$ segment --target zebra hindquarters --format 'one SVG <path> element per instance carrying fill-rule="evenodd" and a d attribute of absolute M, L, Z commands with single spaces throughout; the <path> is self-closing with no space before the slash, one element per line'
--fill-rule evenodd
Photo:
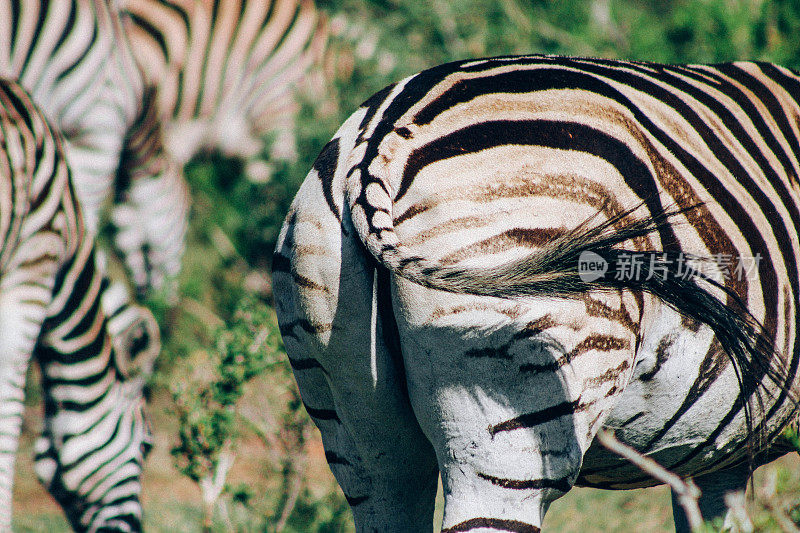
<path fill-rule="evenodd" d="M 109 337 L 101 299 L 105 286 L 96 267 L 93 243 L 89 240 L 83 240 L 75 255 L 62 267 L 35 355 L 41 367 L 45 412 L 45 427 L 41 438 L 37 441 L 35 466 L 37 474 L 63 508 L 73 527 L 79 531 L 141 531 L 142 508 L 139 500 L 142 463 L 151 444 L 151 435 L 143 410 L 142 381 L 138 379 L 125 380 L 120 371 L 113 343 Z"/>
<path fill-rule="evenodd" d="M 437 480 L 437 467 L 432 449 L 420 430 L 408 400 L 388 292 L 388 276 L 364 256 L 351 225 L 339 232 L 339 222 L 333 212 L 318 208 L 325 202 L 319 180 L 306 179 L 284 226 L 273 264 L 273 279 L 276 308 L 285 345 L 306 409 L 321 432 L 326 458 L 352 509 L 357 531 L 405 532 L 410 531 L 431 531 Z M 325 226 L 334 231 L 320 231 Z"/>
<path fill-rule="evenodd" d="M 629 379 L 633 365 L 637 328 L 619 318 L 634 298 L 617 294 L 586 296 L 580 299 L 507 300 L 442 293 L 400 279 L 396 282 L 395 305 L 410 398 L 419 423 L 436 450 L 442 477 L 445 500 L 443 531 L 485 530 L 538 532 L 549 504 L 570 489 L 579 472 L 583 455 Z"/>

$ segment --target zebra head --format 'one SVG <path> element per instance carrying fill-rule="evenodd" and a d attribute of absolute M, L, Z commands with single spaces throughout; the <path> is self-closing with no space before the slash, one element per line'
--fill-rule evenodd
<path fill-rule="evenodd" d="M 177 290 L 175 281 L 180 268 L 180 260 L 183 252 L 188 214 L 189 196 L 182 170 L 183 166 L 170 159 L 165 151 L 161 120 L 157 113 L 156 100 L 157 87 L 146 87 L 137 115 L 127 130 L 114 185 L 114 199 L 108 228 L 114 237 L 114 241 L 131 276 L 139 297 L 144 297 L 155 290 L 173 301 Z"/>
<path fill-rule="evenodd" d="M 87 447 L 98 446 L 70 462 L 63 450 L 70 441 L 63 441 L 57 447 L 52 435 L 45 433 L 35 441 L 34 469 L 40 480 L 62 507 L 72 527 L 77 531 L 120 531 L 133 532 L 142 530 L 142 509 L 139 497 L 141 490 L 140 478 L 144 460 L 152 447 L 152 437 L 150 425 L 145 416 L 143 400 L 133 401 L 126 396 L 122 386 L 119 405 L 107 417 L 120 419 L 101 442 L 87 443 Z M 74 435 L 73 439 L 92 438 L 84 435 Z"/>
<path fill-rule="evenodd" d="M 78 531 L 141 531 L 142 509 L 139 499 L 143 462 L 152 446 L 152 432 L 144 410 L 143 389 L 160 349 L 159 326 L 149 309 L 130 303 L 124 286 L 103 283 L 101 307 L 107 318 L 105 348 L 106 357 L 97 357 L 86 363 L 104 365 L 100 372 L 95 366 L 91 379 L 97 388 L 85 387 L 81 398 L 65 399 L 70 393 L 63 379 L 51 379 L 52 372 L 49 366 L 58 365 L 57 358 L 45 357 L 41 358 L 45 399 L 45 429 L 35 445 L 35 469 L 39 478 L 63 508 L 73 528 Z M 86 376 L 75 376 L 75 381 L 84 384 Z"/>
<path fill-rule="evenodd" d="M 142 531 L 142 508 L 139 497 L 141 490 L 141 476 L 144 460 L 152 447 L 153 440 L 150 424 L 145 414 L 141 378 L 125 379 L 113 370 L 113 364 L 107 369 L 109 375 L 115 375 L 115 380 L 97 406 L 101 408 L 96 414 L 90 409 L 84 413 L 70 413 L 89 428 L 83 433 L 67 434 L 58 427 L 72 424 L 58 412 L 50 420 L 48 426 L 35 443 L 34 469 L 40 480 L 62 507 L 72 527 L 77 531 Z"/>

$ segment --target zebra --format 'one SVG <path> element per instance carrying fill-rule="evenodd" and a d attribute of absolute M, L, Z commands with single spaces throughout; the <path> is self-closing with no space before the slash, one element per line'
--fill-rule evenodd
<path fill-rule="evenodd" d="M 115 245 L 130 273 L 140 295 L 163 287 L 178 274 L 188 213 L 188 196 L 178 167 L 170 162 L 163 149 L 160 127 L 151 110 L 152 90 L 146 88 L 122 29 L 119 14 L 108 0 L 68 0 L 60 2 L 37 0 L 0 0 L 0 76 L 18 80 L 65 138 L 65 150 L 87 229 L 98 232 L 104 206 L 113 198 L 114 203 L 109 217 Z"/>
<path fill-rule="evenodd" d="M 141 379 L 123 379 L 134 374 L 134 361 L 125 361 L 123 357 L 150 354 L 157 341 L 139 333 L 151 315 L 119 317 L 113 325 L 124 351 L 118 353 L 107 332 L 107 321 L 99 302 L 105 290 L 111 302 L 120 302 L 110 289 L 106 290 L 96 261 L 92 234 L 85 229 L 59 135 L 53 130 L 23 88 L 15 82 L 0 79 L 0 252 L 0 435 L 0 531 L 10 531 L 14 460 L 22 419 L 25 375 L 31 359 L 35 359 L 41 368 L 45 405 L 45 425 L 37 446 L 37 472 L 64 509 L 74 529 L 81 531 L 115 530 L 134 531 L 142 529 L 139 474 L 151 440 L 148 425 L 144 417 Z"/>
<path fill-rule="evenodd" d="M 443 532 L 490 531 L 539 532 L 548 505 L 575 485 L 612 489 L 644 487 L 656 482 L 593 441 L 601 427 L 681 476 L 694 476 L 703 493 L 701 508 L 707 518 L 724 513 L 723 490 L 743 489 L 752 467 L 788 451 L 774 441 L 797 411 L 799 252 L 800 74 L 778 65 L 755 62 L 687 66 L 552 56 L 525 56 L 471 60 L 441 65 L 404 79 L 372 96 L 347 120 L 321 152 L 289 209 L 273 259 L 273 291 L 283 339 L 306 409 L 321 432 L 327 460 L 352 509 L 357 531 L 430 531 L 438 472 L 445 492 Z M 639 256 L 638 275 L 624 274 Z"/>
<path fill-rule="evenodd" d="M 242 158 L 247 162 L 246 174 L 257 181 L 269 178 L 269 168 L 257 159 L 263 149 L 262 136 L 272 136 L 270 155 L 274 160 L 293 161 L 296 157 L 294 129 L 297 106 L 294 90 L 321 56 L 327 37 L 325 20 L 315 8 L 312 0 L 285 0 L 270 2 L 238 0 L 223 3 L 210 0 L 124 0 L 120 3 L 126 35 L 147 84 L 157 88 L 156 106 L 164 126 L 166 150 L 181 167 L 202 149 L 219 149 L 227 155 Z"/>

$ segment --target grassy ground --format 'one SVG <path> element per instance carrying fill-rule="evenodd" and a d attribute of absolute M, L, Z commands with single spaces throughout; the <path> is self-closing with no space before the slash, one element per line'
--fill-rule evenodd
<path fill-rule="evenodd" d="M 561 533 L 596 532 L 639 532 L 656 533 L 673 531 L 668 489 L 663 487 L 626 491 L 606 491 L 576 488 L 552 505 L 544 524 L 544 531 Z M 201 530 L 202 516 L 199 491 L 195 485 L 180 475 L 173 465 L 169 450 L 173 444 L 171 426 L 174 422 L 166 411 L 167 399 L 157 397 L 150 408 L 155 435 L 155 446 L 147 462 L 144 479 L 143 499 L 145 510 L 145 531 L 161 533 L 197 532 Z M 38 408 L 29 408 L 27 414 L 16 475 L 14 498 L 14 530 L 18 532 L 57 532 L 70 530 L 59 508 L 37 481 L 32 469 L 33 429 L 41 422 Z M 800 460 L 793 454 L 757 471 L 756 483 L 758 491 L 778 481 L 780 493 L 797 496 L 800 492 Z M 325 464 L 319 440 L 310 445 L 311 462 L 308 473 L 314 487 L 321 491 L 334 490 L 332 477 Z M 258 457 L 243 452 L 231 476 L 240 479 L 251 479 L 258 474 Z M 253 528 L 239 522 L 235 529 L 229 529 L 219 519 L 215 531 L 257 531 Z M 779 531 L 771 525 L 762 525 L 759 531 Z M 437 517 L 441 516 L 441 500 L 437 506 Z"/>

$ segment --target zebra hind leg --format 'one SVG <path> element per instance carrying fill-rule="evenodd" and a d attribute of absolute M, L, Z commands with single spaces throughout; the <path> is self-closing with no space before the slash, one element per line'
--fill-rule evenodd
<path fill-rule="evenodd" d="M 355 367 L 325 369 L 316 359 L 309 357 L 294 335 L 283 334 L 297 384 L 307 411 L 321 433 L 327 461 L 351 508 L 357 532 L 384 532 L 431 531 L 433 527 L 433 511 L 438 478 L 438 468 L 433 451 L 414 421 L 403 389 L 391 380 L 371 386 L 374 382 Z M 354 346 L 353 353 L 361 353 Z"/>
<path fill-rule="evenodd" d="M 725 501 L 725 495 L 731 492 L 744 492 L 749 476 L 748 464 L 744 463 L 735 467 L 699 476 L 693 478 L 701 493 L 698 503 L 704 521 L 712 521 L 716 518 L 725 517 L 725 528 L 730 528 L 728 510 Z M 676 533 L 691 533 L 687 517 L 674 492 L 672 492 L 672 504 Z"/>
<path fill-rule="evenodd" d="M 362 454 L 367 426 L 353 432 L 343 420 L 348 414 L 337 411 L 330 389 L 322 376 L 311 376 L 305 371 L 303 376 L 296 375 L 299 388 L 309 414 L 321 432 L 327 463 L 343 492 L 346 500 L 352 511 L 357 532 L 378 532 L 431 531 L 433 522 L 432 518 L 438 474 L 435 462 L 431 456 L 423 472 L 412 462 L 377 449 L 387 450 L 390 446 L 377 444 L 370 455 Z M 412 448 L 408 450 L 424 459 L 426 450 Z"/>
<path fill-rule="evenodd" d="M 569 491 L 577 477 L 584 454 L 629 377 L 633 357 L 634 333 L 608 313 L 593 319 L 586 311 L 589 302 L 556 300 L 531 303 L 442 294 L 399 280 L 397 292 L 400 310 L 396 312 L 411 402 L 423 431 L 434 446 L 440 464 L 445 502 L 442 533 L 470 531 L 505 531 L 538 533 L 550 503 Z"/>
<path fill-rule="evenodd" d="M 448 367 L 444 361 L 434 363 L 452 376 L 438 376 L 438 382 L 413 375 L 410 389 L 416 413 L 421 414 L 423 429 L 434 444 L 440 464 L 445 502 L 442 533 L 452 533 L 466 531 L 498 531 L 538 533 L 549 504 L 568 491 L 577 476 L 583 449 L 579 430 L 571 417 L 571 408 L 581 402 L 572 399 L 560 376 L 509 376 L 503 367 L 529 365 L 548 366 L 546 361 L 523 363 L 514 360 L 525 359 L 518 341 L 516 347 L 495 349 L 482 344 L 463 351 L 463 359 L 455 357 Z M 404 356 L 418 360 L 410 344 L 404 344 Z M 527 401 L 519 395 L 525 384 L 535 400 Z M 421 357 L 430 356 L 431 351 L 423 350 Z M 429 385 L 415 385 L 423 381 Z"/>
<path fill-rule="evenodd" d="M 351 507 L 357 531 L 403 532 L 432 531 L 438 468 L 433 449 L 420 430 L 408 400 L 389 299 L 387 276 L 362 263 L 358 248 L 341 247 L 348 253 L 343 270 L 347 275 L 338 276 L 338 269 L 329 277 L 340 283 L 336 289 L 308 290 L 307 286 L 322 287 L 326 278 L 299 261 L 303 256 L 292 252 L 293 239 L 288 237 L 279 257 L 291 258 L 293 265 L 274 269 L 273 280 L 277 311 L 284 343 L 306 409 L 321 432 L 327 460 Z M 344 295 L 335 307 L 326 304 L 329 293 Z M 362 294 L 374 296 L 361 299 Z M 320 247 L 318 238 L 313 246 Z"/>

